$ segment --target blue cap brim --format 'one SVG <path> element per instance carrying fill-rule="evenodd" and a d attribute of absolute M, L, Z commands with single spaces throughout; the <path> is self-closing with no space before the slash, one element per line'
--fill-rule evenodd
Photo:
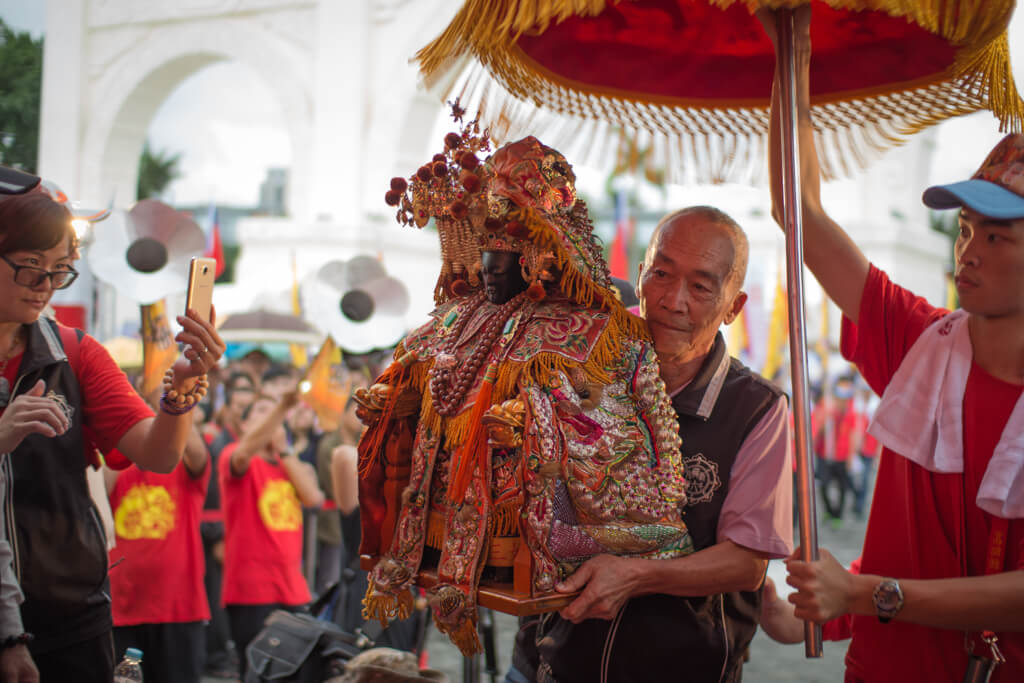
<path fill-rule="evenodd" d="M 994 183 L 979 179 L 972 179 L 951 184 L 929 187 L 923 194 L 922 198 L 925 205 L 934 209 L 953 209 L 965 206 L 985 216 L 1001 220 L 1012 220 L 1024 218 L 1024 198 Z"/>

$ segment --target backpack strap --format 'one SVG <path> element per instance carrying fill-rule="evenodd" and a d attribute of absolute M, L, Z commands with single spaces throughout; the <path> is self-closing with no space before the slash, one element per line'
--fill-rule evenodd
<path fill-rule="evenodd" d="M 83 335 L 84 337 L 84 331 L 57 323 L 58 331 L 65 354 L 67 355 L 70 366 L 77 379 L 80 374 L 80 342 Z"/>
<path fill-rule="evenodd" d="M 85 333 L 79 329 L 56 323 L 63 348 L 76 379 L 80 377 L 81 362 L 80 357 L 80 342 Z M 98 470 L 104 462 L 90 430 L 83 424 L 83 439 L 85 446 L 85 457 L 87 464 Z"/>

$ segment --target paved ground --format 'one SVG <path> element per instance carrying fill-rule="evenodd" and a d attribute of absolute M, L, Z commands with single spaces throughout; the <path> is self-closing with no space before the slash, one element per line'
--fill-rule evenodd
<path fill-rule="evenodd" d="M 846 648 L 844 643 L 824 643 L 824 656 L 820 659 L 805 659 L 803 645 L 779 645 L 759 631 L 751 646 L 750 658 L 744 669 L 744 680 L 749 683 L 782 681 L 806 683 L 842 682 L 843 677 L 843 660 Z M 838 530 L 827 524 L 819 524 L 819 545 L 830 550 L 846 566 L 860 554 L 865 525 L 850 516 Z M 447 673 L 453 683 L 470 683 L 463 675 L 464 661 L 457 649 L 431 628 L 428 644 L 430 666 Z M 507 670 L 516 626 L 515 618 L 496 613 L 497 635 L 498 681 L 502 681 Z M 780 561 L 773 561 L 769 567 L 769 573 L 781 592 L 790 590 L 785 583 L 785 567 Z M 203 683 L 224 683 L 224 679 L 203 678 Z M 490 683 L 490 677 L 482 674 L 479 680 L 483 683 Z M 823 509 L 819 501 L 818 510 Z"/>

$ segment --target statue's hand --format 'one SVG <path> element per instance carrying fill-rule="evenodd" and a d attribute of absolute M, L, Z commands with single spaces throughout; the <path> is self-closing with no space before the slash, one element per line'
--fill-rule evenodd
<path fill-rule="evenodd" d="M 353 395 L 353 399 L 358 405 L 356 412 L 357 417 L 367 426 L 375 424 L 381 417 L 385 409 L 391 400 L 395 388 L 387 384 L 378 383 L 366 388 L 358 388 Z M 398 418 L 407 417 L 417 412 L 421 401 L 420 396 L 415 390 L 405 389 L 397 398 L 392 409 L 391 416 Z"/>
<path fill-rule="evenodd" d="M 523 441 L 523 430 L 525 415 L 525 403 L 519 399 L 510 399 L 498 405 L 491 406 L 480 420 L 488 430 L 488 443 L 491 447 L 500 448 L 517 448 L 521 446 Z"/>

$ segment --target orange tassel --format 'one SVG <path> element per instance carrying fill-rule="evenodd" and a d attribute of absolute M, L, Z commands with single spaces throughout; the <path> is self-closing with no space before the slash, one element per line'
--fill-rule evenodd
<path fill-rule="evenodd" d="M 378 421 L 366 430 L 358 446 L 359 457 L 358 470 L 361 477 L 366 477 L 379 460 L 383 451 L 384 440 L 390 432 L 389 423 L 399 396 L 410 381 L 412 374 L 410 368 L 418 360 L 415 350 L 404 354 L 390 364 L 377 380 L 377 383 L 387 384 L 393 388 Z"/>
<path fill-rule="evenodd" d="M 475 401 L 469 421 L 469 434 L 460 448 L 456 451 L 453 463 L 453 471 L 447 495 L 449 501 L 457 504 L 463 501 L 471 479 L 478 466 L 482 468 L 486 461 L 488 445 L 488 433 L 482 422 L 482 417 L 491 406 L 492 393 L 498 370 L 498 363 L 492 360 L 486 371 Z"/>

